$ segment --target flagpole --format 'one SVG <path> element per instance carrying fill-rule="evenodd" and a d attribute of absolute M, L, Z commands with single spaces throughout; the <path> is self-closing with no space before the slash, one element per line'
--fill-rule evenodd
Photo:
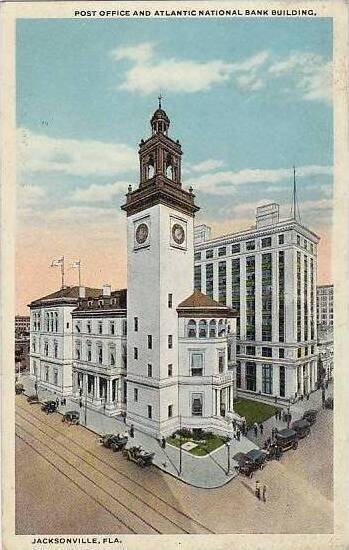
<path fill-rule="evenodd" d="M 81 259 L 79 259 L 78 268 L 79 283 L 79 287 L 81 287 Z"/>
<path fill-rule="evenodd" d="M 61 268 L 62 284 L 62 289 L 64 289 L 64 256 L 62 256 Z"/>

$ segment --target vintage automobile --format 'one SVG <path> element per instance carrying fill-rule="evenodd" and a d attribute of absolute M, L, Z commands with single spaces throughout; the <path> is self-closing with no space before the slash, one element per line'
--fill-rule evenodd
<path fill-rule="evenodd" d="M 80 418 L 80 413 L 77 411 L 69 411 L 65 413 L 64 414 L 62 418 L 62 422 L 66 422 L 70 424 L 79 424 Z"/>
<path fill-rule="evenodd" d="M 276 443 L 269 443 L 269 444 L 265 446 L 266 455 L 266 459 L 269 460 L 280 460 L 281 456 L 282 456 L 282 452 Z"/>
<path fill-rule="evenodd" d="M 303 414 L 303 416 L 302 418 L 308 421 L 310 425 L 313 425 L 315 423 L 318 411 L 314 409 L 308 409 L 310 410 L 306 410 Z"/>
<path fill-rule="evenodd" d="M 15 394 L 18 395 L 19 395 L 25 392 L 23 384 L 19 383 L 16 383 L 15 386 Z"/>
<path fill-rule="evenodd" d="M 334 404 L 334 402 L 333 397 L 329 397 L 325 400 L 324 405 L 324 406 L 326 409 L 330 409 L 333 410 Z"/>
<path fill-rule="evenodd" d="M 248 458 L 246 453 L 238 452 L 233 457 L 234 461 L 238 464 L 236 468 L 238 472 L 252 479 L 253 473 L 256 469 L 254 465 L 250 459 Z"/>
<path fill-rule="evenodd" d="M 49 414 L 55 412 L 57 409 L 57 405 L 56 401 L 49 400 L 51 401 L 47 401 L 42 404 L 41 409 L 43 411 L 47 413 L 45 414 Z"/>
<path fill-rule="evenodd" d="M 128 441 L 128 437 L 127 436 L 123 436 L 119 434 L 113 435 L 115 434 L 105 434 L 100 438 L 100 442 L 103 446 L 107 448 L 111 448 L 114 452 L 124 449 Z"/>
<path fill-rule="evenodd" d="M 246 455 L 251 462 L 252 462 L 256 469 L 260 468 L 261 469 L 264 467 L 267 459 L 267 454 L 264 450 L 256 449 L 252 449 L 246 453 Z"/>
<path fill-rule="evenodd" d="M 276 442 L 278 447 L 281 452 L 291 449 L 297 449 L 298 445 L 298 440 L 297 433 L 293 430 L 287 428 L 280 430 L 276 433 Z"/>
<path fill-rule="evenodd" d="M 30 394 L 27 398 L 27 402 L 31 404 L 38 403 L 39 403 L 39 399 L 37 395 L 35 394 L 31 395 Z"/>
<path fill-rule="evenodd" d="M 151 453 L 144 450 L 139 446 L 133 446 L 128 449 L 124 448 L 122 452 L 125 457 L 129 460 L 134 462 L 140 466 L 140 467 L 144 467 L 151 464 L 153 460 L 155 453 Z"/>
<path fill-rule="evenodd" d="M 301 419 L 292 423 L 291 429 L 295 431 L 296 432 L 299 439 L 301 439 L 307 436 L 310 432 L 310 424 L 307 420 L 303 419 Z"/>

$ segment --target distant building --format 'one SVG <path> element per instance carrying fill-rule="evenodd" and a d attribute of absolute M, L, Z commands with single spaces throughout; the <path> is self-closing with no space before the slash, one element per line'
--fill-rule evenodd
<path fill-rule="evenodd" d="M 15 334 L 18 335 L 25 334 L 25 333 L 29 334 L 30 330 L 30 316 L 22 316 L 16 315 L 15 318 Z"/>
<path fill-rule="evenodd" d="M 319 374 L 321 379 L 327 380 L 333 378 L 334 356 L 334 335 L 333 326 L 329 325 L 318 325 L 318 343 L 319 365 Z"/>
<path fill-rule="evenodd" d="M 317 321 L 318 325 L 333 326 L 333 322 L 334 318 L 333 314 L 334 294 L 334 287 L 332 283 L 327 285 L 317 285 Z"/>
<path fill-rule="evenodd" d="M 251 397 L 259 395 L 265 398 L 294 399 L 315 389 L 317 380 L 316 289 L 317 261 L 317 246 L 320 239 L 315 233 L 293 218 L 280 220 L 278 204 L 274 203 L 257 208 L 256 223 L 252 228 L 204 241 L 201 236 L 210 232 L 200 226 L 196 229 L 197 237 L 194 252 L 194 287 L 219 302 L 232 308 L 237 313 L 237 350 L 236 385 L 238 394 Z"/>

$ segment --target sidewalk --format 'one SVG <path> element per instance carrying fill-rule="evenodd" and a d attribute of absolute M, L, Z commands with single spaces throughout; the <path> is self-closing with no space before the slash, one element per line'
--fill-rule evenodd
<path fill-rule="evenodd" d="M 182 449 L 182 467 L 180 472 L 180 450 L 172 445 L 166 444 L 165 450 L 161 447 L 157 440 L 149 435 L 135 429 L 134 438 L 130 438 L 127 447 L 139 445 L 147 451 L 155 453 L 153 464 L 163 471 L 184 482 L 199 488 L 207 489 L 220 487 L 232 480 L 237 474 L 234 468 L 235 462 L 232 457 L 238 452 L 245 452 L 257 447 L 255 443 L 248 438 L 242 436 L 240 441 L 232 439 L 230 446 L 230 473 L 227 472 L 228 464 L 228 449 L 225 445 L 203 457 L 197 457 Z M 86 419 L 87 419 L 86 427 L 97 434 L 114 433 L 124 433 L 128 428 L 120 417 L 108 417 L 97 411 L 87 409 Z M 65 406 L 59 405 L 58 412 L 63 413 L 69 410 L 80 410 L 80 425 L 85 426 L 85 411 L 84 407 L 80 409 L 76 401 L 68 398 Z M 35 394 L 34 381 L 27 375 L 22 375 L 20 381 L 24 385 L 26 395 Z M 57 396 L 53 393 L 39 387 L 38 392 L 40 401 L 50 399 L 55 400 Z"/>
<path fill-rule="evenodd" d="M 303 400 L 299 400 L 295 403 L 290 405 L 290 410 L 292 417 L 291 423 L 301 418 L 306 410 L 313 409 L 318 410 L 322 408 L 322 395 L 321 388 L 311 393 L 308 401 L 305 396 Z M 275 416 L 273 416 L 263 423 L 263 433 L 262 435 L 258 429 L 258 434 L 256 439 L 253 428 L 247 432 L 247 437 L 258 446 L 262 448 L 264 443 L 271 435 L 272 429 L 276 427 L 279 430 L 287 428 L 287 423 L 282 420 L 276 420 Z M 333 382 L 331 381 L 327 390 L 326 391 L 326 398 L 333 395 Z M 283 410 L 287 412 L 287 406 L 284 406 Z"/>

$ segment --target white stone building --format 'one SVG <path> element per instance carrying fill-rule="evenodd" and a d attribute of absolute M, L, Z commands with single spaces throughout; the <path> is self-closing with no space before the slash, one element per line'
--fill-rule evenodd
<path fill-rule="evenodd" d="M 256 224 L 252 228 L 213 239 L 203 240 L 202 235 L 209 232 L 200 226 L 195 229 L 194 286 L 205 294 L 230 307 L 237 313 L 237 358 L 236 383 L 239 395 L 283 400 L 294 399 L 315 389 L 318 376 L 317 369 L 316 299 L 317 247 L 320 238 L 313 232 L 294 219 L 280 220 L 278 204 L 271 204 L 257 208 Z"/>
<path fill-rule="evenodd" d="M 54 392 L 61 396 L 71 395 L 72 389 L 72 328 L 72 311 L 78 306 L 79 292 L 79 287 L 67 287 L 30 303 L 30 375 L 36 379 L 39 386 Z M 88 288 L 84 290 L 88 297 L 100 294 L 100 290 Z"/>
<path fill-rule="evenodd" d="M 333 314 L 334 300 L 334 287 L 332 283 L 327 285 L 317 285 L 317 325 L 332 326 L 333 328 L 333 322 L 334 318 Z"/>
<path fill-rule="evenodd" d="M 125 381 L 127 362 L 127 343 L 126 339 L 127 323 L 127 316 L 126 289 L 112 292 L 109 286 L 105 285 L 100 296 L 94 298 L 88 297 L 80 299 L 78 307 L 72 312 L 73 328 L 73 395 L 84 406 L 98 410 L 102 410 L 106 415 L 118 415 L 126 412 L 126 388 Z"/>

